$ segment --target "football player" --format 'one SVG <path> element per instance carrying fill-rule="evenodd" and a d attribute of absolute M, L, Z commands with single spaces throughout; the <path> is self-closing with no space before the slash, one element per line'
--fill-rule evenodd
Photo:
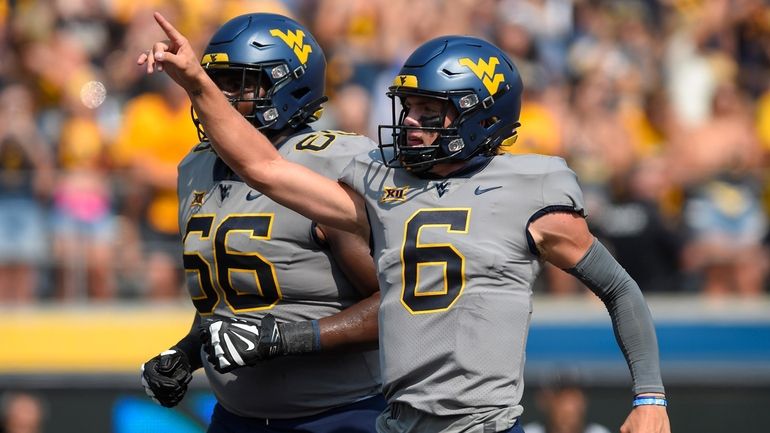
<path fill-rule="evenodd" d="M 393 124 L 381 127 L 381 151 L 359 155 L 344 169 L 339 182 L 330 181 L 284 158 L 266 138 L 235 114 L 196 61 L 188 41 L 159 14 L 154 15 L 170 39 L 137 60 L 151 69 L 161 66 L 187 91 L 219 154 L 249 185 L 315 220 L 357 233 L 370 231 L 382 296 L 380 308 L 380 345 L 384 392 L 389 406 L 378 419 L 378 432 L 520 432 L 522 375 L 531 309 L 532 285 L 545 260 L 575 275 L 597 294 L 607 306 L 618 341 L 628 363 L 633 381 L 633 407 L 620 430 L 625 433 L 670 433 L 660 369 L 657 343 L 651 316 L 640 289 L 587 228 L 583 198 L 575 175 L 560 158 L 537 155 L 497 154 L 498 147 L 515 139 L 521 103 L 522 83 L 515 66 L 500 49 L 482 39 L 447 35 L 422 44 L 406 61 L 388 92 L 393 101 Z M 209 340 L 215 353 L 231 351 L 221 338 Z"/>
<path fill-rule="evenodd" d="M 369 246 L 368 232 L 350 233 L 318 225 L 249 187 L 218 155 L 193 113 L 202 141 L 182 160 L 178 171 L 179 223 L 183 228 L 184 263 L 190 295 L 197 312 L 189 335 L 142 366 L 142 380 L 148 394 L 162 405 L 172 407 L 182 400 L 193 371 L 202 366 L 217 400 L 208 432 L 374 432 L 376 416 L 385 408 L 380 389 L 377 332 L 378 285 Z M 252 129 L 259 129 L 283 157 L 328 178 L 336 179 L 354 155 L 376 149 L 374 141 L 359 135 L 337 131 L 315 131 L 308 125 L 319 117 L 323 101 L 326 62 L 321 48 L 303 26 L 283 15 L 251 14 L 231 19 L 214 34 L 201 59 L 201 68 Z M 208 363 L 201 350 L 200 327 L 208 338 L 218 339 L 233 357 L 211 352 Z M 206 325 L 216 319 L 217 328 Z"/>

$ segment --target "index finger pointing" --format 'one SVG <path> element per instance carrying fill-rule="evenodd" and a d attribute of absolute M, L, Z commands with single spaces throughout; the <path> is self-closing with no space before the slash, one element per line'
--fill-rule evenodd
<path fill-rule="evenodd" d="M 171 41 L 180 46 L 185 40 L 184 36 L 174 28 L 172 24 L 167 20 L 158 12 L 154 12 L 154 17 L 156 21 L 159 25 L 164 31 Z"/>

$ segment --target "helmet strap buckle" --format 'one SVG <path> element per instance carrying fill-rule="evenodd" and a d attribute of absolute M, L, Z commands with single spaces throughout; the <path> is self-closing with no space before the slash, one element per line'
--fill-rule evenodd
<path fill-rule="evenodd" d="M 493 96 L 491 95 L 482 100 L 482 106 L 484 109 L 488 109 L 489 108 L 493 105 L 495 101 Z"/>

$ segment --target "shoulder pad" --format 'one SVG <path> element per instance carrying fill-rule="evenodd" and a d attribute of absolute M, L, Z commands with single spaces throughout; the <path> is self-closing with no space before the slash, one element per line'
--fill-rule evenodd
<path fill-rule="evenodd" d="M 192 152 L 198 152 L 202 151 L 211 150 L 212 148 L 211 144 L 208 142 L 201 142 L 193 148 Z"/>

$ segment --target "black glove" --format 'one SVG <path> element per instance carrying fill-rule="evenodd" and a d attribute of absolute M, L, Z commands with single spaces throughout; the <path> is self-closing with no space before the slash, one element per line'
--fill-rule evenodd
<path fill-rule="evenodd" d="M 182 351 L 175 348 L 171 348 L 152 358 L 141 366 L 141 379 L 147 395 L 164 407 L 172 407 L 178 404 L 183 398 L 187 390 L 187 386 L 192 378 L 192 369 L 187 357 Z"/>
<path fill-rule="evenodd" d="M 285 325 L 281 325 L 277 323 L 273 315 L 268 313 L 261 319 L 260 333 L 256 351 L 260 360 L 270 359 L 277 356 L 289 354 L 289 350 L 284 339 L 284 329 Z"/>

